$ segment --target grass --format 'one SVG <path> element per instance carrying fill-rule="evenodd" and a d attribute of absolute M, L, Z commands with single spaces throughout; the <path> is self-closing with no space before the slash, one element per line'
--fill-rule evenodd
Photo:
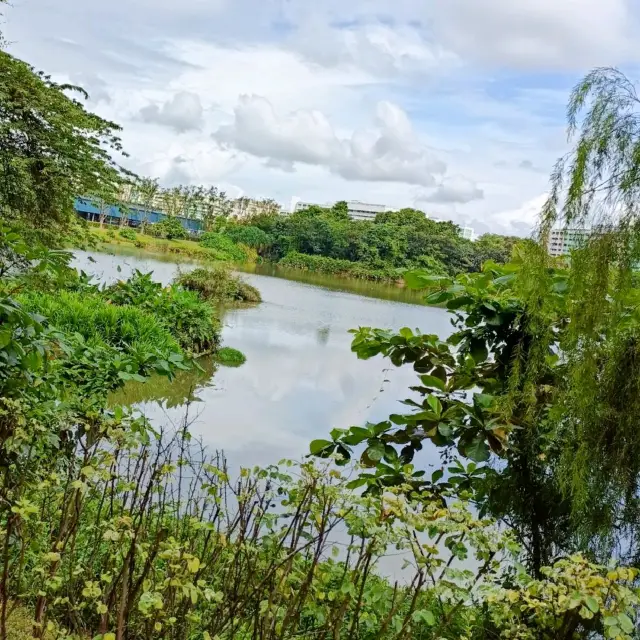
<path fill-rule="evenodd" d="M 156 349 L 164 353 L 180 352 L 180 347 L 169 331 L 152 315 L 134 307 L 109 304 L 96 295 L 59 291 L 54 294 L 35 292 L 22 293 L 18 299 L 27 311 L 45 316 L 53 326 L 66 333 L 79 333 L 89 342 L 128 349 L 152 351 Z"/>
<path fill-rule="evenodd" d="M 216 353 L 216 360 L 224 366 L 231 367 L 238 367 L 242 365 L 246 362 L 246 356 L 240 351 L 230 347 L 223 347 Z"/>
<path fill-rule="evenodd" d="M 199 242 L 192 240 L 169 240 L 138 233 L 135 239 L 126 238 L 119 235 L 109 234 L 109 229 L 101 229 L 96 225 L 91 224 L 90 228 L 97 241 L 105 245 L 115 245 L 133 247 L 155 254 L 171 254 L 182 255 L 194 259 L 209 262 L 227 262 L 230 258 L 225 254 L 215 249 L 203 247 Z"/>

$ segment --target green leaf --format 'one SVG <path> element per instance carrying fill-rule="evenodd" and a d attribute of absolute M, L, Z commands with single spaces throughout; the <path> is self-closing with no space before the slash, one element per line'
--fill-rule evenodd
<path fill-rule="evenodd" d="M 431 480 L 432 484 L 436 484 L 444 475 L 444 470 L 440 469 L 433 472 Z"/>
<path fill-rule="evenodd" d="M 470 353 L 472 357 L 476 364 L 480 364 L 486 360 L 488 356 L 488 353 L 485 341 L 477 338 L 470 339 Z"/>
<path fill-rule="evenodd" d="M 434 614 L 429 610 L 418 610 L 413 613 L 412 617 L 415 622 L 425 622 L 429 626 L 433 626 L 437 623 Z"/>
<path fill-rule="evenodd" d="M 634 631 L 634 625 L 631 619 L 626 615 L 626 614 L 622 613 L 618 615 L 618 621 L 621 628 L 625 633 L 630 634 Z"/>
<path fill-rule="evenodd" d="M 444 392 L 446 387 L 444 382 L 440 378 L 430 375 L 423 375 L 419 377 L 425 387 L 432 387 Z"/>
<path fill-rule="evenodd" d="M 463 454 L 475 462 L 484 462 L 488 460 L 490 456 L 490 451 L 486 442 L 481 437 L 477 436 L 463 447 Z"/>
<path fill-rule="evenodd" d="M 317 455 L 319 454 L 328 448 L 334 446 L 333 442 L 326 440 L 319 439 L 311 442 L 310 447 L 310 453 L 313 455 Z"/>
<path fill-rule="evenodd" d="M 585 603 L 591 612 L 596 613 L 599 611 L 599 604 L 597 600 L 592 596 L 587 596 L 584 600 Z"/>
<path fill-rule="evenodd" d="M 429 396 L 427 399 L 427 403 L 432 410 L 436 416 L 440 416 L 442 412 L 442 405 L 439 399 L 435 396 Z"/>
<path fill-rule="evenodd" d="M 385 453 L 385 447 L 383 443 L 376 441 L 367 448 L 366 453 L 367 457 L 371 460 L 375 462 L 379 461 L 384 457 Z"/>

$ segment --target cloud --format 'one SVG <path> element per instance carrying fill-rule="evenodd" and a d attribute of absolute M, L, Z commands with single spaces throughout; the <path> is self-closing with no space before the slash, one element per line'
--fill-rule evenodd
<path fill-rule="evenodd" d="M 221 144 L 276 163 L 299 163 L 321 166 L 347 180 L 393 182 L 430 186 L 435 185 L 435 175 L 444 173 L 446 166 L 429 148 L 419 142 L 406 113 L 398 106 L 389 102 L 379 102 L 376 111 L 376 129 L 357 130 L 349 137 L 339 137 L 327 117 L 321 111 L 301 109 L 284 115 L 278 114 L 266 97 L 244 95 L 234 110 L 234 122 L 219 128 L 212 136 Z"/>
<path fill-rule="evenodd" d="M 391 26 L 379 23 L 360 24 L 344 27 L 329 25 L 317 20 L 308 20 L 297 28 L 288 43 L 310 60 L 325 66 L 337 66 L 344 65 L 357 67 L 377 77 L 395 77 L 402 75 L 444 74 L 461 63 L 458 56 L 434 42 L 428 40 L 425 34 L 417 27 L 410 25 Z"/>
<path fill-rule="evenodd" d="M 418 199 L 426 202 L 435 203 L 456 203 L 465 204 L 475 200 L 479 200 L 484 198 L 484 192 L 473 181 L 461 176 L 452 176 L 454 177 L 445 178 L 433 193 Z"/>
<path fill-rule="evenodd" d="M 432 29 L 443 45 L 450 48 L 462 57 L 474 62 L 498 63 L 510 68 L 541 69 L 584 69 L 594 65 L 617 64 L 639 59 L 634 42 L 638 22 L 633 0 L 538 0 L 534 2 L 514 2 L 510 0 L 486 0 L 474 2 L 467 0 L 435 0 L 431 5 Z"/>
<path fill-rule="evenodd" d="M 155 104 L 150 104 L 142 108 L 139 113 L 140 119 L 145 122 L 166 126 L 180 133 L 188 131 L 201 129 L 203 122 L 203 109 L 198 95 L 185 91 L 181 91 L 159 106 Z"/>

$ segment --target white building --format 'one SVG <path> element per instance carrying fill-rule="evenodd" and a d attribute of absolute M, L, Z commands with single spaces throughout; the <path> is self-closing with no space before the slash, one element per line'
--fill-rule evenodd
<path fill-rule="evenodd" d="M 469 227 L 461 227 L 460 232 L 460 236 L 464 239 L 471 240 L 472 242 L 475 238 L 475 233 L 473 228 Z"/>
<path fill-rule="evenodd" d="M 347 205 L 350 218 L 354 220 L 366 220 L 373 221 L 378 213 L 382 213 L 390 210 L 387 206 L 380 204 L 365 203 L 360 201 L 347 201 Z M 295 205 L 295 211 L 302 211 L 314 206 L 325 208 L 329 208 L 333 207 L 335 203 L 327 203 L 323 204 L 299 201 Z"/>
<path fill-rule="evenodd" d="M 549 255 L 556 257 L 567 255 L 574 249 L 576 249 L 584 245 L 591 234 L 591 230 L 583 228 L 566 228 L 564 229 L 552 229 L 549 235 L 548 248 Z"/>

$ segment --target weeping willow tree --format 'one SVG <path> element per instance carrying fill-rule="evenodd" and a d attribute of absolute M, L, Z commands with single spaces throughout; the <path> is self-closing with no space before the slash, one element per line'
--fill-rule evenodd
<path fill-rule="evenodd" d="M 541 244 L 545 246 L 552 226 L 592 228 L 590 238 L 583 248 L 573 253 L 570 261 L 565 328 L 559 343 L 564 362 L 564 372 L 554 415 L 557 421 L 556 436 L 562 448 L 558 473 L 561 485 L 570 499 L 587 538 L 596 539 L 607 549 L 614 541 L 624 540 L 632 553 L 638 554 L 638 483 L 640 476 L 640 296 L 636 273 L 640 260 L 640 102 L 634 85 L 618 69 L 600 68 L 591 72 L 573 89 L 568 106 L 568 132 L 574 145 L 570 153 L 559 160 L 552 174 L 550 195 L 542 213 L 539 229 Z"/>

